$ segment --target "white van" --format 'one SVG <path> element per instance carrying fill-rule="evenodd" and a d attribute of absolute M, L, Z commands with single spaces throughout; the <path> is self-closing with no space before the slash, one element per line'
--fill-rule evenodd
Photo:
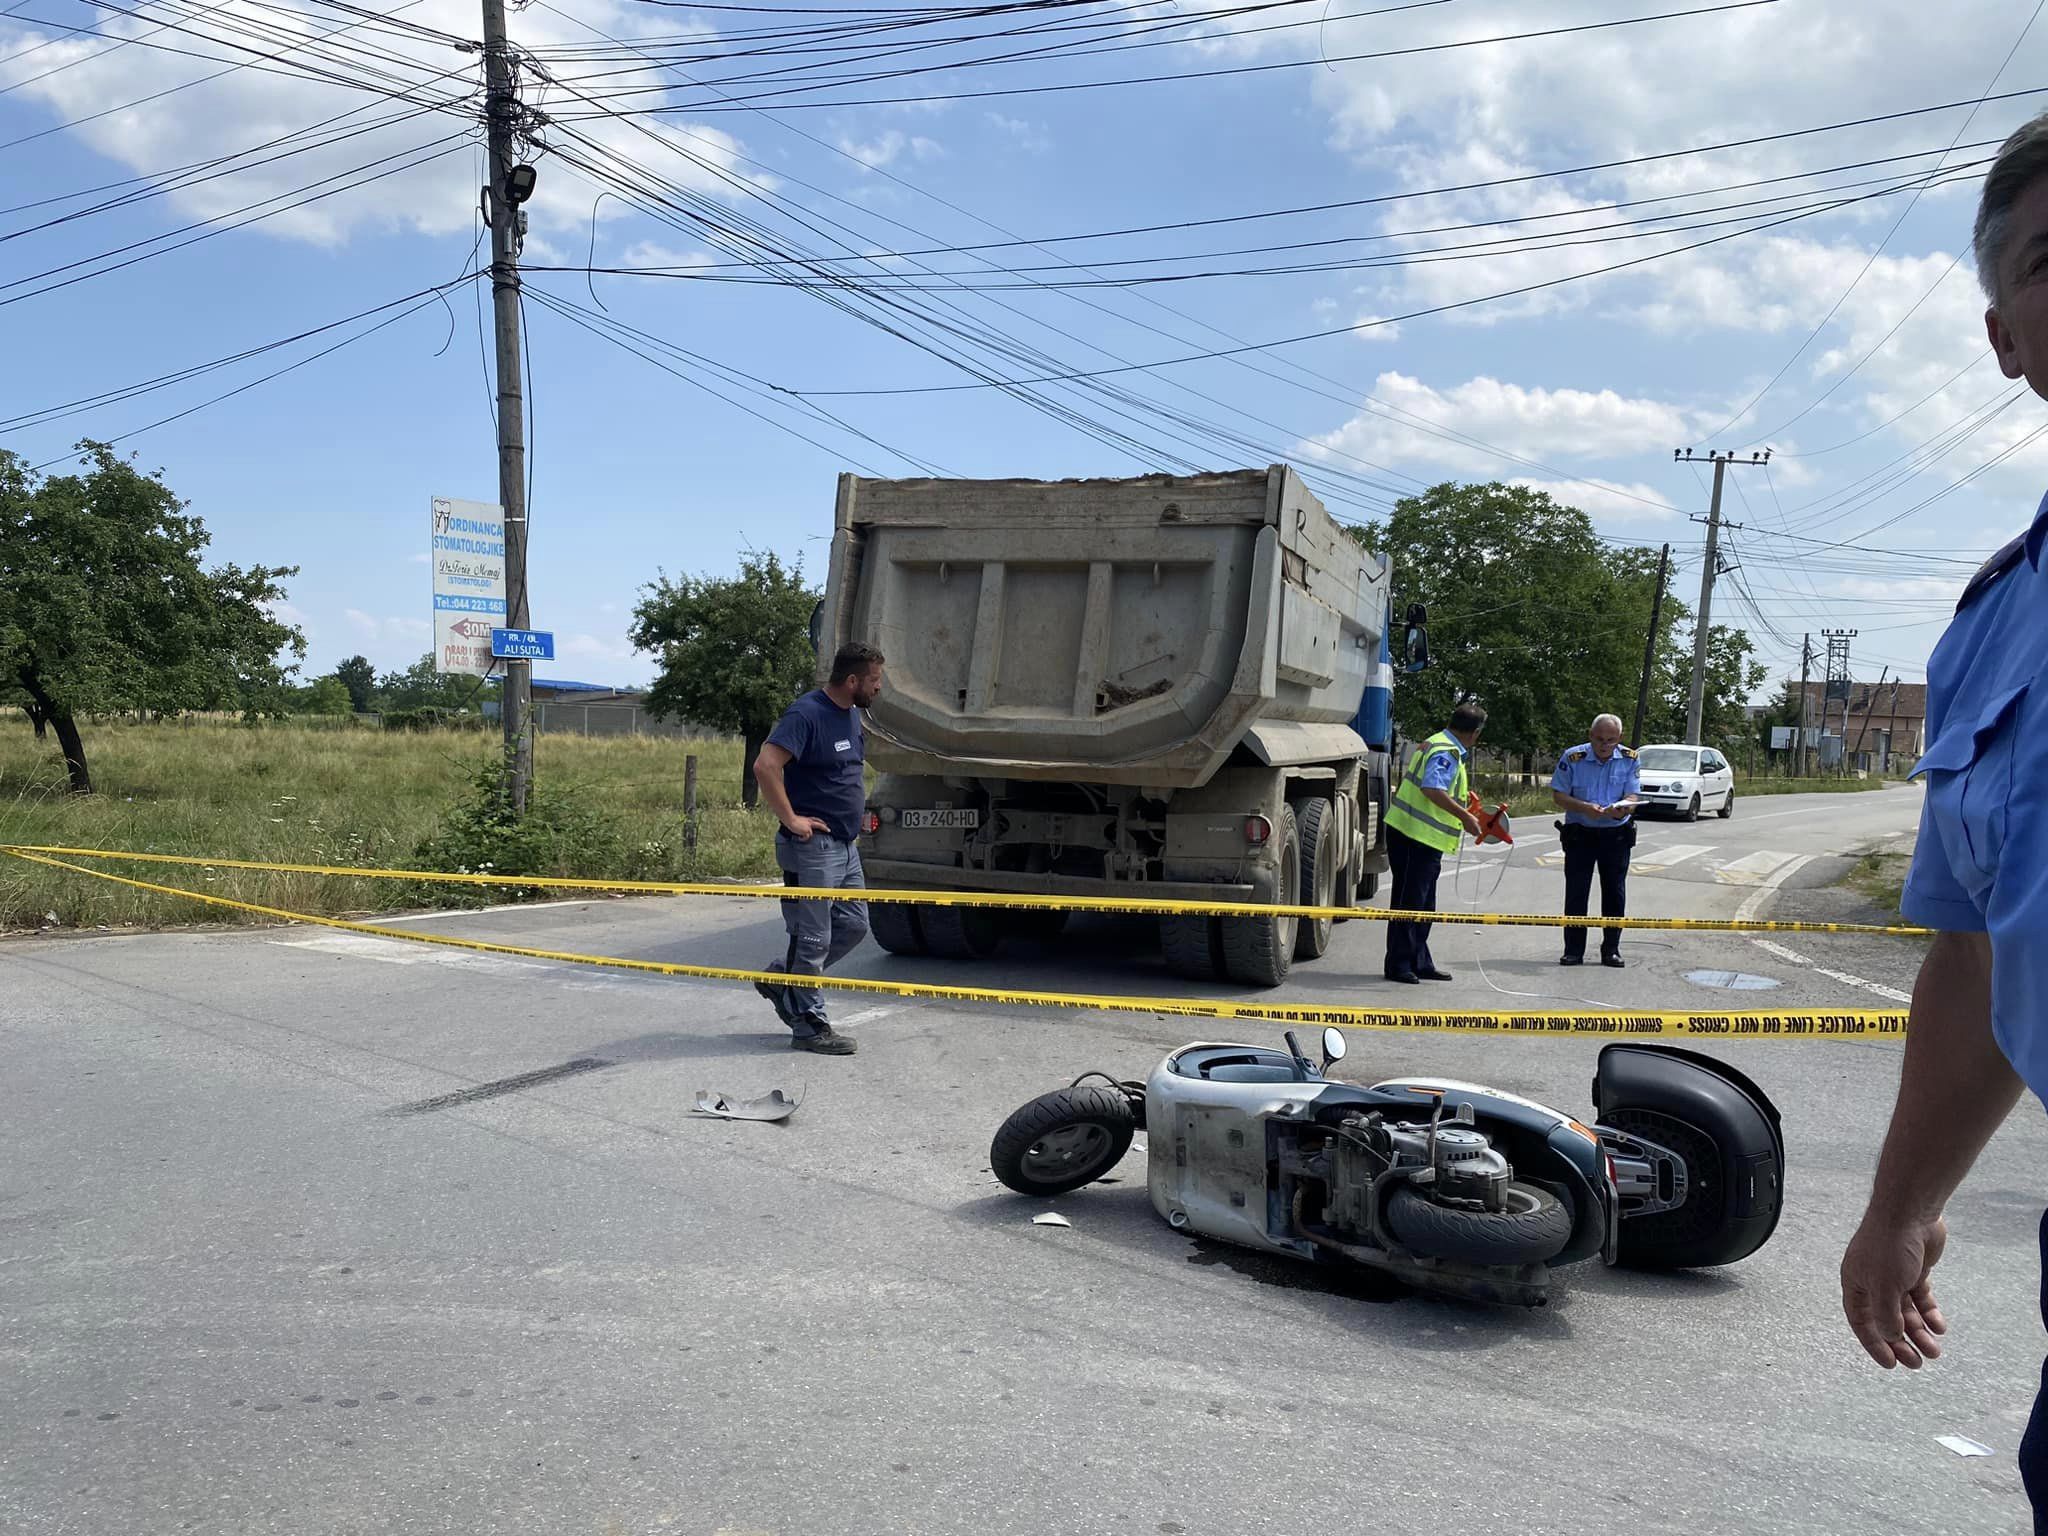
<path fill-rule="evenodd" d="M 1714 749 L 1684 744 L 1657 744 L 1640 747 L 1638 757 L 1643 811 L 1658 810 L 1672 812 L 1691 822 L 1697 820 L 1704 808 L 1713 808 L 1722 819 L 1731 816 L 1734 797 L 1733 771 L 1725 757 Z"/>

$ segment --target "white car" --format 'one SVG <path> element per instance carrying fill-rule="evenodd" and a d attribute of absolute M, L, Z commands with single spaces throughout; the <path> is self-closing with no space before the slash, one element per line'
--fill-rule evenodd
<path fill-rule="evenodd" d="M 1735 792 L 1732 769 L 1725 757 L 1714 749 L 1682 744 L 1646 745 L 1638 750 L 1642 811 L 1670 811 L 1690 821 L 1697 820 L 1703 809 L 1713 809 L 1722 819 L 1731 816 Z"/>

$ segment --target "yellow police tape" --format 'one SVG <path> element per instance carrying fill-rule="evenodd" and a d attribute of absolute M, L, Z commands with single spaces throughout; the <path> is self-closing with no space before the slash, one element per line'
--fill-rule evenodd
<path fill-rule="evenodd" d="M 1771 920 L 1569 917 L 1554 914 L 1447 912 L 1113 896 L 1100 897 L 948 890 L 861 888 L 856 899 L 872 903 L 907 903 L 932 906 L 1151 915 L 1292 916 L 1314 919 L 1402 920 L 1457 925 L 1606 928 L 1695 932 L 1846 934 L 1926 937 L 1932 931 L 1917 926 Z M 44 845 L 0 845 L 0 853 L 112 859 L 204 868 L 486 886 L 769 899 L 846 900 L 849 890 L 701 882 L 679 882 L 405 870 L 255 861 Z"/>
<path fill-rule="evenodd" d="M 1230 1000 L 1063 993 L 904 982 L 842 976 L 798 977 L 781 973 L 581 954 L 420 932 L 410 929 L 296 912 L 116 875 L 12 847 L 2 850 L 34 863 L 144 890 L 279 919 L 404 941 L 531 959 L 697 979 L 788 985 L 919 999 L 1257 1021 L 1284 1024 L 1333 1025 L 1349 1030 L 1420 1030 L 1472 1035 L 1564 1037 L 1680 1037 L 1703 1040 L 1869 1040 L 1903 1038 L 1907 1017 L 1903 1012 L 1702 1013 L 1661 1011 L 1590 1014 L 1558 1012 L 1501 1013 L 1382 1010 L 1339 1005 L 1262 1003 Z"/>

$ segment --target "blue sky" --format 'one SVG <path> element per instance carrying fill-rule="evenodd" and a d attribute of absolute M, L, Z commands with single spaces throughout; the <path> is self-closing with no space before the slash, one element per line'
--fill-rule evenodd
<path fill-rule="evenodd" d="M 528 266 L 663 267 L 681 277 L 532 271 L 533 623 L 558 633 L 557 675 L 633 683 L 651 671 L 624 639 L 635 592 L 658 571 L 727 573 L 748 546 L 800 558 L 821 578 L 838 471 L 1065 477 L 1295 461 L 1347 518 L 1441 478 L 1525 480 L 1584 507 L 1610 539 L 1673 546 L 1678 592 L 1696 597 L 1705 478 L 1672 449 L 1773 450 L 1771 469 L 1730 472 L 1731 560 L 1715 617 L 1749 629 L 1776 676 L 1797 668 L 1801 633 L 1854 626 L 1855 675 L 1917 678 L 1971 564 L 2026 524 L 2042 488 L 2041 402 L 2014 394 L 1987 357 L 1967 240 L 1982 145 L 2048 105 L 2048 93 L 1815 134 L 1805 129 L 2048 85 L 2048 39 L 2029 5 L 1905 0 L 1797 0 L 1545 38 L 1441 45 L 1685 9 L 1643 0 L 1453 0 L 1370 17 L 1357 0 L 1184 22 L 1194 3 L 1120 11 L 1146 24 L 1182 19 L 1177 45 L 844 85 L 743 111 L 671 70 L 629 76 L 579 50 L 605 33 L 713 79 L 749 72 L 731 29 L 822 20 L 607 0 L 549 0 L 512 15 L 512 39 L 538 54 L 525 94 L 545 112 Z M 0 314 L 10 362 L 0 384 L 1 446 L 57 468 L 80 436 L 118 437 L 206 519 L 219 558 L 300 566 L 288 607 L 309 637 L 309 676 L 358 651 L 391 668 L 427 649 L 429 498 L 497 499 L 476 283 L 149 393 L 46 419 L 34 414 L 274 342 L 451 281 L 475 265 L 475 121 L 304 77 L 298 69 L 394 69 L 459 97 L 474 84 L 476 57 L 414 31 L 356 29 L 321 47 L 373 41 L 385 54 L 323 63 L 310 41 L 257 68 L 226 25 L 324 33 L 362 19 L 314 0 L 147 0 L 125 15 L 64 0 L 17 0 L 0 13 Z M 1065 382 L 1039 391 L 1120 437 L 1111 443 L 993 389 L 846 395 L 976 382 L 953 365 L 786 283 L 745 283 L 725 230 L 744 217 L 784 249 L 822 253 L 908 324 L 974 325 L 1035 349 L 995 368 L 1006 377 L 1085 373 L 1329 330 L 1322 340 L 1099 378 L 1136 400 Z M 332 118 L 338 141 L 37 228 Z M 1304 60 L 1311 66 L 1097 89 L 860 106 L 793 106 L 863 96 L 945 95 Z M 684 349 L 668 373 L 580 328 L 541 294 Z M 405 25 L 476 37 L 476 9 L 450 0 L 374 0 Z M 695 212 L 675 228 L 603 189 L 653 173 Z M 1349 267 L 1048 291 L 1038 283 L 1316 263 Z M 1782 134 L 1777 141 L 1529 181 L 1531 174 Z M 401 172 L 304 204 L 308 188 L 377 162 Z M 273 216 L 156 254 L 268 198 Z M 1392 324 L 1353 326 L 1550 282 L 1557 286 Z M 904 259 L 891 253 L 1015 239 L 1058 243 Z M 254 381 L 397 314 L 395 322 L 267 383 Z M 1235 222 L 1080 241 L 1056 237 L 1227 218 Z M 1241 216 L 1369 198 L 1382 201 L 1277 219 Z"/>

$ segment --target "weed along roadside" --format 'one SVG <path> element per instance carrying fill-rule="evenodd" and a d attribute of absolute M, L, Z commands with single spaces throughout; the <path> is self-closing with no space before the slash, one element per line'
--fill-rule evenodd
<path fill-rule="evenodd" d="M 456 731 L 314 730 L 291 724 L 244 725 L 217 721 L 95 725 L 95 795 L 68 795 L 61 760 L 17 712 L 0 711 L 0 840 L 113 846 L 226 859 L 457 870 L 486 863 L 541 875 L 658 879 L 751 879 L 773 877 L 772 816 L 740 807 L 740 750 L 738 742 L 550 735 L 538 814 L 517 830 L 495 824 L 484 808 L 498 752 L 491 739 Z M 0 930 L 43 927 L 52 912 L 64 927 L 184 926 L 249 920 L 245 915 L 13 862 L 0 873 Z M 320 913 L 391 911 L 450 898 L 392 882 L 219 869 L 204 871 L 192 883 L 225 896 Z M 683 790 L 686 751 L 699 759 L 698 837 L 694 860 L 684 845 Z M 503 890 L 459 900 L 503 902 L 520 894 Z"/>

